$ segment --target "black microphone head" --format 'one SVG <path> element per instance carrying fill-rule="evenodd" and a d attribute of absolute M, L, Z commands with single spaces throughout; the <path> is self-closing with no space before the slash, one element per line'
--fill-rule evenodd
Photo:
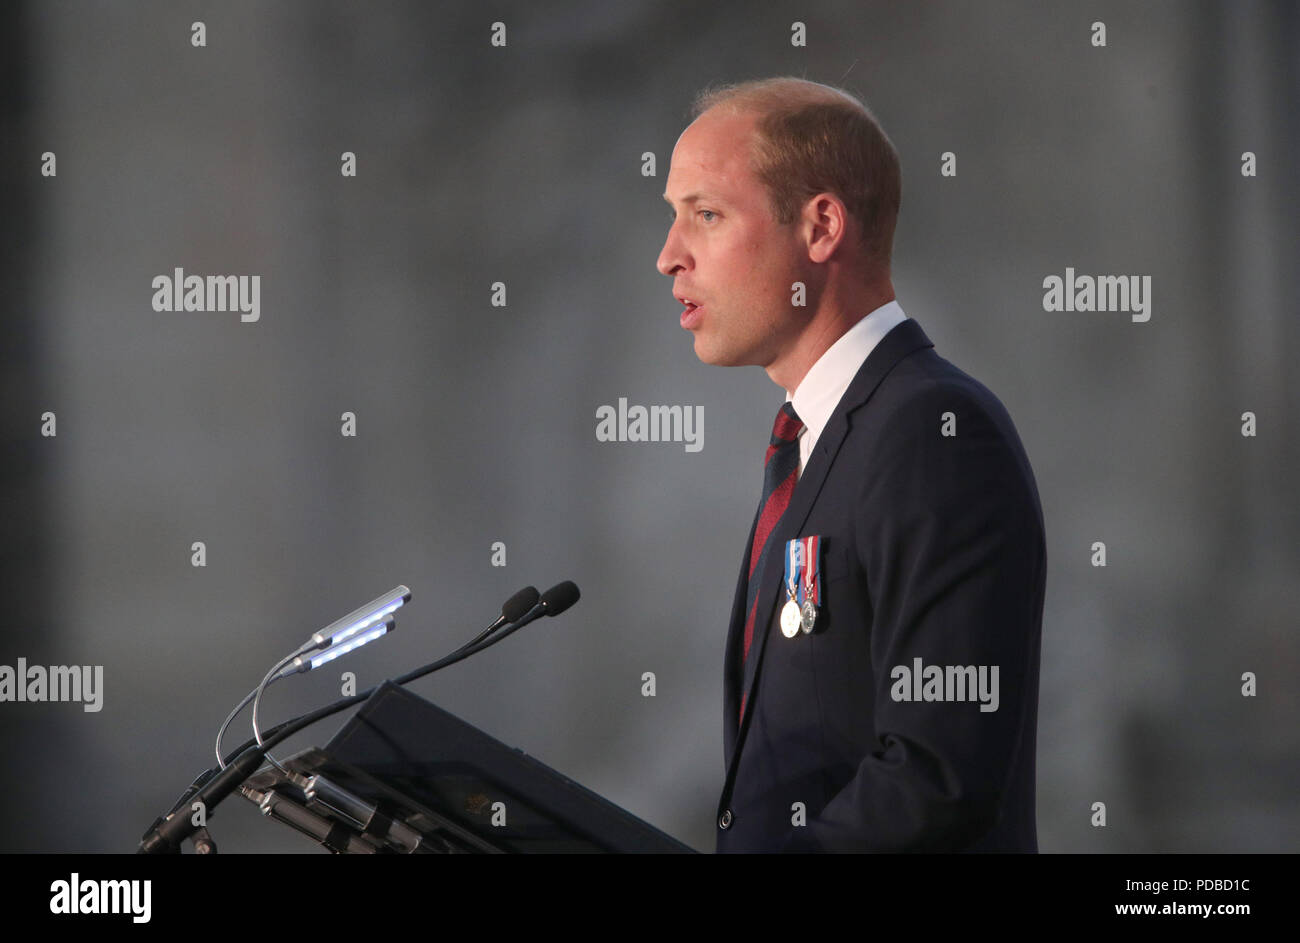
<path fill-rule="evenodd" d="M 502 607 L 502 615 L 507 624 L 515 622 L 521 618 L 539 602 L 539 592 L 534 586 L 527 586 L 512 596 Z"/>
<path fill-rule="evenodd" d="M 580 597 L 579 588 L 571 581 L 564 581 L 554 586 L 542 594 L 540 601 L 545 608 L 545 614 L 549 616 L 555 616 L 566 610 L 578 601 Z"/>

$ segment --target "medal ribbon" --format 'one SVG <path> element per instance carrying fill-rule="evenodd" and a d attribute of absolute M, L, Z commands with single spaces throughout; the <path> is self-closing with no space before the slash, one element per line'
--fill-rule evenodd
<path fill-rule="evenodd" d="M 799 564 L 800 540 L 789 540 L 787 544 L 787 548 L 785 564 L 785 579 L 788 599 L 795 600 L 797 595 L 802 596 L 802 587 L 799 582 L 799 575 L 800 571 Z"/>
<path fill-rule="evenodd" d="M 804 564 L 800 589 L 800 606 L 806 600 L 811 600 L 814 606 L 820 606 L 820 568 L 819 564 L 820 536 L 813 535 L 799 540 L 803 545 L 803 560 Z"/>

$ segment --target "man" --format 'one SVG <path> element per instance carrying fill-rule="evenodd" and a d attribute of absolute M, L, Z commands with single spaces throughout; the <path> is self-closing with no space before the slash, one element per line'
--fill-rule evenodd
<path fill-rule="evenodd" d="M 895 300 L 889 265 L 901 190 L 897 153 L 866 108 L 847 93 L 798 79 L 771 79 L 704 93 L 674 150 L 665 195 L 675 214 L 656 267 L 671 278 L 699 359 L 717 365 L 760 365 L 786 394 L 765 458 L 763 494 L 742 562 L 725 653 L 723 716 L 726 776 L 717 811 L 717 851 L 1036 851 L 1035 752 L 1039 649 L 1045 578 L 1044 530 L 1035 480 L 1009 415 L 992 392 L 935 353 L 932 342 Z"/>

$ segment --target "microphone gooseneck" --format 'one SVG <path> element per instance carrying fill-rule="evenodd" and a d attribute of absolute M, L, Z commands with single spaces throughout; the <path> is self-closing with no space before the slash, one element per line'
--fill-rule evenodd
<path fill-rule="evenodd" d="M 257 770 L 272 748 L 288 737 L 315 722 L 366 700 L 380 688 L 376 685 L 359 694 L 344 698 L 275 726 L 245 742 L 223 758 L 218 744 L 217 757 L 220 766 L 200 774 L 167 816 L 155 822 L 142 839 L 137 853 L 158 853 L 177 852 L 182 841 L 196 830 L 189 815 L 182 813 L 182 807 L 192 799 L 210 810 Z M 476 638 L 443 658 L 393 679 L 393 683 L 403 685 L 462 660 L 499 642 L 542 616 L 556 616 L 570 608 L 581 597 L 578 588 L 572 581 L 563 581 L 539 596 L 536 589 L 530 586 L 519 591 L 503 605 L 501 616 Z M 263 691 L 284 664 L 295 656 L 280 661 L 258 688 Z M 222 731 L 249 700 L 257 699 L 255 690 L 236 709 L 222 727 Z M 305 645 L 294 654 L 300 655 L 309 648 Z M 408 589 L 402 602 L 410 598 Z M 391 626 L 391 616 L 383 620 Z M 323 635 L 319 632 L 309 643 Z"/>

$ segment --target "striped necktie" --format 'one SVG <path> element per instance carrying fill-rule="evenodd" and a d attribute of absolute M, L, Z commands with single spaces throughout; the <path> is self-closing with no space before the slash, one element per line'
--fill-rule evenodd
<path fill-rule="evenodd" d="M 769 554 L 768 541 L 789 504 L 798 477 L 799 457 L 798 436 L 804 425 L 795 412 L 791 402 L 787 401 L 778 412 L 765 458 L 764 487 L 754 532 L 747 577 L 746 618 L 740 674 L 743 685 L 745 660 L 752 645 L 757 602 L 758 581 L 754 579 L 754 573 Z M 744 717 L 745 699 L 742 695 L 740 718 Z"/>

